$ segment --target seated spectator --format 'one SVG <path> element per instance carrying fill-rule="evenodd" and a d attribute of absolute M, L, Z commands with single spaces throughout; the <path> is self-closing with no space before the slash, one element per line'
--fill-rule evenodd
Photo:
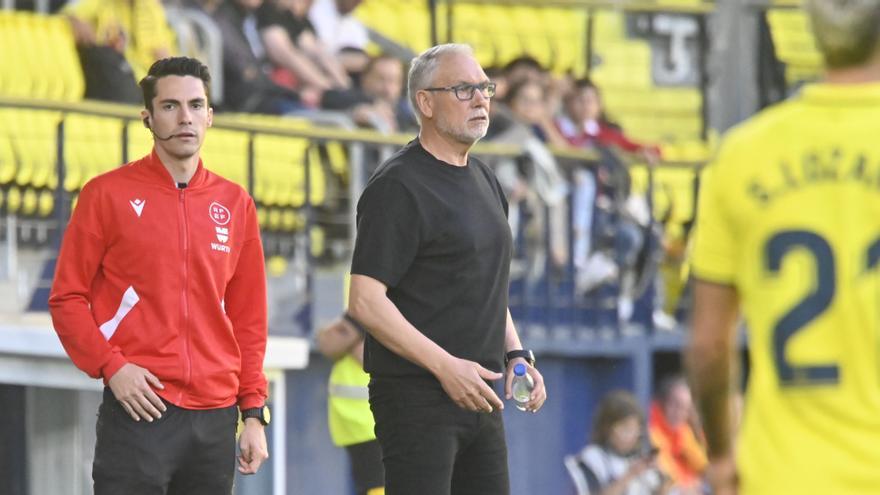
<path fill-rule="evenodd" d="M 662 379 L 657 392 L 657 397 L 652 403 L 650 412 L 649 429 L 652 443 L 659 448 L 658 465 L 678 486 L 680 495 L 697 494 L 701 493 L 702 481 L 701 476 L 707 465 L 707 457 L 701 440 L 701 431 L 688 384 L 683 377 L 676 375 Z"/>
<path fill-rule="evenodd" d="M 643 145 L 628 138 L 619 126 L 608 119 L 604 110 L 599 89 L 591 80 L 585 78 L 574 81 L 572 90 L 564 98 L 565 114 L 557 118 L 557 125 L 570 144 L 577 147 L 603 146 L 617 148 L 627 152 L 641 154 L 650 164 L 654 164 L 660 157 L 660 149 L 656 146 Z"/>
<path fill-rule="evenodd" d="M 619 127 L 608 119 L 603 108 L 598 88 L 588 79 L 581 79 L 573 82 L 573 89 L 564 98 L 564 114 L 556 119 L 557 128 L 572 146 L 599 150 L 601 158 L 595 170 L 578 170 L 573 175 L 573 259 L 576 272 L 576 290 L 584 293 L 608 280 L 621 279 L 621 295 L 618 308 L 620 321 L 628 321 L 632 313 L 637 278 L 636 266 L 639 256 L 647 241 L 645 229 L 651 223 L 645 198 L 630 195 L 631 180 L 627 167 L 611 150 L 615 148 L 630 152 L 639 152 L 651 165 L 659 159 L 659 148 L 639 144 L 627 138 Z M 613 257 L 593 246 L 594 232 L 599 240 L 604 239 L 614 252 Z"/>
<path fill-rule="evenodd" d="M 496 93 L 495 100 L 504 102 L 508 100 L 508 92 L 510 87 L 527 81 L 536 82 L 546 88 L 546 84 L 550 76 L 536 59 L 527 55 L 522 55 L 509 62 L 502 68 L 490 68 L 485 71 L 487 75 L 496 85 Z M 510 113 L 509 105 L 491 105 L 490 110 L 490 126 L 484 139 L 493 140 L 497 135 L 506 131 L 514 122 L 515 118 Z M 554 114 L 549 111 L 549 115 Z"/>
<path fill-rule="evenodd" d="M 350 112 L 353 120 L 360 126 L 373 128 L 386 133 L 406 131 L 417 128 L 417 123 L 407 100 L 403 97 L 404 71 L 403 63 L 398 59 L 389 55 L 379 55 L 370 59 L 360 78 L 360 86 L 348 91 L 332 91 L 325 93 L 321 107 L 328 110 L 344 110 Z"/>
<path fill-rule="evenodd" d="M 349 74 L 360 74 L 369 60 L 366 50 L 369 39 L 367 28 L 351 13 L 364 0 L 316 0 L 309 11 L 309 18 L 314 27 L 318 37 L 329 50 L 338 57 L 339 61 Z"/>
<path fill-rule="evenodd" d="M 643 451 L 641 442 L 644 431 L 644 414 L 635 397 L 629 392 L 618 390 L 610 393 L 603 398 L 594 417 L 591 442 L 578 454 L 565 456 L 564 463 L 578 495 L 657 495 L 669 493 L 670 484 L 657 469 L 654 450 Z"/>
<path fill-rule="evenodd" d="M 61 11 L 67 17 L 71 24 L 83 69 L 86 86 L 85 98 L 131 103 L 140 102 L 142 96 L 137 84 L 155 60 L 171 56 L 174 52 L 174 37 L 168 25 L 163 6 L 159 0 L 82 0 L 68 3 Z"/>
<path fill-rule="evenodd" d="M 532 81 L 541 84 L 546 84 L 551 76 L 543 67 L 539 61 L 530 55 L 525 54 L 515 58 L 506 64 L 503 69 L 504 75 L 509 84 L 512 85 L 525 81 Z"/>
<path fill-rule="evenodd" d="M 524 145 L 525 155 L 516 159 L 499 159 L 495 169 L 509 202 L 509 219 L 515 242 L 520 232 L 520 221 L 528 218 L 528 223 L 522 227 L 525 236 L 530 278 L 535 279 L 542 275 L 548 246 L 553 265 L 558 268 L 563 267 L 568 258 L 567 219 L 567 183 L 559 168 L 555 158 L 547 148 L 547 144 L 566 145 L 565 139 L 558 133 L 545 106 L 545 89 L 537 80 L 524 79 L 509 87 L 504 100 L 511 120 L 505 129 L 493 137 L 494 142 Z M 545 241 L 545 229 L 549 234 L 549 243 Z"/>
<path fill-rule="evenodd" d="M 297 93 L 290 89 L 277 84 L 269 77 L 267 64 L 264 58 L 264 49 L 257 33 L 256 11 L 262 5 L 262 0 L 223 0 L 219 4 L 211 3 L 204 4 L 207 13 L 211 15 L 222 35 L 223 47 L 224 110 L 230 111 L 282 115 L 305 109 Z"/>
<path fill-rule="evenodd" d="M 341 65 L 317 37 L 313 26 L 307 15 L 313 0 L 266 0 L 257 11 L 257 23 L 268 58 L 275 68 L 272 75 L 274 82 L 298 90 L 303 95 L 312 90 L 318 93 L 334 88 L 348 88 L 351 84 L 351 80 Z"/>

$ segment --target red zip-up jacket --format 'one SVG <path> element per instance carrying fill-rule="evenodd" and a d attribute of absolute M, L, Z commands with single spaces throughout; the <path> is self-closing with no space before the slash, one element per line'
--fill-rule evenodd
<path fill-rule="evenodd" d="M 164 399 L 185 409 L 225 408 L 236 403 L 243 409 L 262 406 L 267 396 L 267 382 L 262 368 L 267 338 L 267 311 L 265 266 L 255 206 L 250 196 L 239 186 L 205 169 L 200 160 L 196 173 L 185 188 L 178 187 L 155 153 L 95 178 L 84 186 L 64 236 L 49 301 L 53 323 L 61 342 L 74 364 L 92 377 L 108 380 L 128 361 L 151 371 L 166 387 L 155 391 Z"/>

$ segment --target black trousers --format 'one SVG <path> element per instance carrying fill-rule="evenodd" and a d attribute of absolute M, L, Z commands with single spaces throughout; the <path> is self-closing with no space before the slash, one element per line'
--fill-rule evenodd
<path fill-rule="evenodd" d="M 232 493 L 235 465 L 235 436 L 238 418 L 236 406 L 209 410 L 193 410 L 183 409 L 165 402 L 167 409 L 158 420 L 151 422 L 133 420 L 116 400 L 109 388 L 105 388 L 103 401 L 99 409 L 96 429 L 97 435 L 93 468 L 94 495 L 228 495 Z"/>
<path fill-rule="evenodd" d="M 375 430 L 384 457 L 386 495 L 508 495 L 510 491 L 506 444 L 501 411 L 497 410 L 490 414 L 467 411 L 456 406 L 434 378 L 401 378 L 373 377 L 370 383 L 370 402 L 376 425 Z"/>
<path fill-rule="evenodd" d="M 382 460 L 381 448 L 377 440 L 370 440 L 370 441 L 349 445 L 345 447 L 349 457 L 355 490 L 358 495 L 367 495 L 371 489 L 380 488 L 384 486 L 384 471 Z"/>

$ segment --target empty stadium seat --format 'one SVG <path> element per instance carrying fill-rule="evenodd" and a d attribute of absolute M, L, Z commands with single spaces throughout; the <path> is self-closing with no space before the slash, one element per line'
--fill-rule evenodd
<path fill-rule="evenodd" d="M 89 180 L 95 176 L 118 167 L 123 163 L 122 150 L 122 136 L 123 124 L 119 119 L 99 117 L 83 114 L 68 114 L 65 119 L 65 191 L 77 191 Z"/>
<path fill-rule="evenodd" d="M 769 9 L 767 13 L 767 19 L 778 59 L 786 65 L 786 80 L 789 85 L 817 78 L 821 72 L 823 63 L 821 55 L 816 47 L 815 40 L 811 32 L 807 16 L 802 10 L 788 9 Z"/>

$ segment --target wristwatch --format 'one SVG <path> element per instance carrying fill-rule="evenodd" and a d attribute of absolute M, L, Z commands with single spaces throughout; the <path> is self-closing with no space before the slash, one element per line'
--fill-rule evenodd
<path fill-rule="evenodd" d="M 270 424 L 270 412 L 268 406 L 264 406 L 261 407 L 245 409 L 241 411 L 241 421 L 244 422 L 248 418 L 255 418 L 259 420 L 261 424 L 266 425 Z"/>
<path fill-rule="evenodd" d="M 535 359 L 533 351 L 520 349 L 518 350 L 513 350 L 506 353 L 504 363 L 506 368 L 510 360 L 517 358 L 523 358 L 527 361 L 530 366 L 535 367 Z"/>

